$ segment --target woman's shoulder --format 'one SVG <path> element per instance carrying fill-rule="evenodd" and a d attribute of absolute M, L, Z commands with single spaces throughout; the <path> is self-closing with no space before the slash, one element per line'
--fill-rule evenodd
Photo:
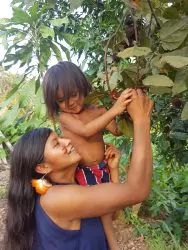
<path fill-rule="evenodd" d="M 46 193 L 40 197 L 40 202 L 43 208 L 44 207 L 46 209 L 50 211 L 54 211 L 54 212 L 59 210 L 59 207 L 60 205 L 62 210 L 65 206 L 65 210 L 67 206 L 68 205 L 66 204 L 70 202 L 70 197 L 74 197 L 75 193 L 73 192 L 77 189 L 77 185 L 79 188 L 79 185 L 73 184 L 68 184 L 70 185 L 64 184 L 60 185 L 54 185 L 48 189 Z"/>
<path fill-rule="evenodd" d="M 67 218 L 67 221 L 72 219 L 70 212 L 71 203 L 71 199 L 74 197 L 74 193 L 75 187 L 74 188 L 72 187 L 76 185 L 69 184 L 71 185 L 55 185 L 48 189 L 48 190 L 44 195 L 40 196 L 40 205 L 44 211 L 48 214 L 48 216 L 55 220 L 63 216 L 63 217 Z"/>

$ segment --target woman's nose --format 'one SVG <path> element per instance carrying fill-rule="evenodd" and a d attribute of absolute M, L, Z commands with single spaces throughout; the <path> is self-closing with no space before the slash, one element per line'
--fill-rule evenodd
<path fill-rule="evenodd" d="M 66 147 L 67 146 L 70 144 L 71 144 L 71 140 L 69 139 L 63 138 L 59 138 L 59 143 L 60 143 L 64 146 Z"/>

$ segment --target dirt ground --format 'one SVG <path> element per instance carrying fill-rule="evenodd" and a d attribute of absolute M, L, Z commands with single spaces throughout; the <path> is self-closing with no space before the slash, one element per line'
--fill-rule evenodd
<path fill-rule="evenodd" d="M 132 234 L 132 230 L 131 226 L 120 220 L 116 220 L 114 223 L 115 232 L 117 240 L 119 244 L 120 250 L 148 250 L 147 246 L 146 245 L 142 236 L 137 237 L 133 237 Z M 7 184 L 9 173 L 9 171 L 6 166 L 0 166 L 0 250 L 2 249 L 2 243 L 4 232 L 4 221 L 6 213 L 6 199 L 2 197 L 4 196 L 3 191 L 5 188 Z"/>

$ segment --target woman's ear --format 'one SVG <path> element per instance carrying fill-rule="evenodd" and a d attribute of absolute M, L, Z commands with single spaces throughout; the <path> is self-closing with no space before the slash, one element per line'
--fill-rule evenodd
<path fill-rule="evenodd" d="M 40 163 L 42 164 L 38 164 L 35 168 L 35 171 L 40 174 L 45 174 L 49 172 L 48 168 L 46 167 L 44 163 Z"/>

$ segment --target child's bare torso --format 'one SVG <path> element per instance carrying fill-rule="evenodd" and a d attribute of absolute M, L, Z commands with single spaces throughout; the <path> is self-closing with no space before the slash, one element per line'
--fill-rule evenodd
<path fill-rule="evenodd" d="M 84 165 L 91 166 L 96 164 L 100 162 L 104 159 L 104 143 L 102 135 L 102 133 L 96 133 L 95 135 L 88 137 L 83 137 L 74 133 L 67 128 L 62 127 L 64 137 L 69 138 L 77 151 L 82 157 L 82 161 L 80 163 Z M 83 124 L 86 124 L 94 119 L 95 119 L 101 115 L 100 108 L 99 108 L 95 106 L 87 106 L 81 113 L 77 114 L 70 114 L 70 116 L 72 116 L 76 119 L 80 120 Z"/>

